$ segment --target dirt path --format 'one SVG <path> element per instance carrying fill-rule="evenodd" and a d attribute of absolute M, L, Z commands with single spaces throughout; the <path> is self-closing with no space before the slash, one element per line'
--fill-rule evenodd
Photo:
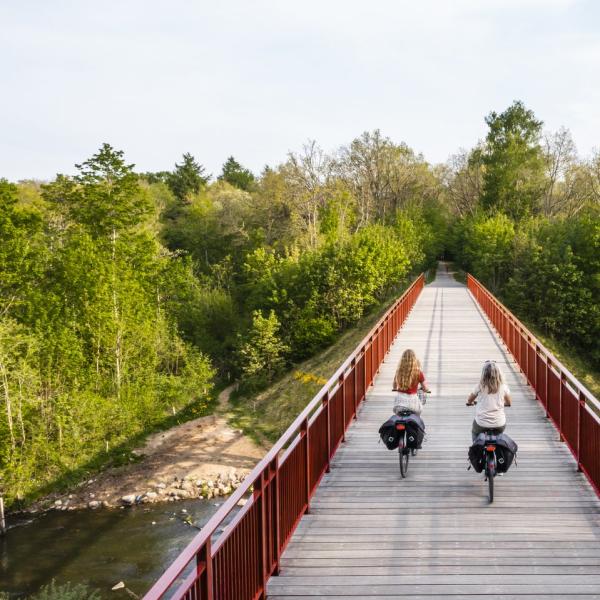
<path fill-rule="evenodd" d="M 118 506 L 128 502 L 122 502 L 123 497 L 135 498 L 134 502 L 151 502 L 197 496 L 208 484 L 214 495 L 218 495 L 217 488 L 222 485 L 221 493 L 238 484 L 265 453 L 266 449 L 260 446 L 237 430 L 232 429 L 227 422 L 228 400 L 235 386 L 229 386 L 218 395 L 218 407 L 214 415 L 199 418 L 150 436 L 144 446 L 135 451 L 143 457 L 138 463 L 108 470 L 69 494 L 55 495 L 34 507 L 38 509 L 50 501 L 63 510 L 86 507 Z"/>

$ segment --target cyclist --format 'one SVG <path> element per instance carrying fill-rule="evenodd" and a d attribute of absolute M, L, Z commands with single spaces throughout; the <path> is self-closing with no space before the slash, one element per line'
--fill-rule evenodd
<path fill-rule="evenodd" d="M 419 362 L 413 350 L 408 349 L 404 351 L 395 374 L 393 385 L 393 390 L 396 394 L 394 400 L 394 413 L 398 415 L 403 411 L 409 411 L 420 416 L 422 409 L 422 404 L 417 394 L 419 384 L 427 394 L 430 391 L 426 384 L 424 375 Z"/>
<path fill-rule="evenodd" d="M 476 415 L 472 425 L 472 439 L 475 440 L 479 434 L 490 430 L 497 434 L 502 433 L 506 425 L 505 406 L 511 406 L 512 402 L 509 387 L 504 383 L 502 374 L 498 365 L 492 360 L 486 360 L 483 366 L 480 381 L 467 399 L 467 407 L 477 403 Z"/>

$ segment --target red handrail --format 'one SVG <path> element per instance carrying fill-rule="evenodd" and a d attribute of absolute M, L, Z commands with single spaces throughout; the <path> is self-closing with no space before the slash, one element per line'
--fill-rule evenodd
<path fill-rule="evenodd" d="M 420 275 L 390 308 L 245 479 L 241 486 L 233 493 L 147 593 L 144 600 L 167 598 L 191 600 L 252 600 L 266 597 L 266 584 L 269 577 L 279 573 L 279 559 L 302 515 L 310 510 L 310 500 L 345 434 L 346 429 L 357 416 L 357 410 L 394 339 L 424 286 L 424 275 Z M 249 496 L 247 502 L 228 520 L 243 496 Z"/>
<path fill-rule="evenodd" d="M 570 372 L 529 330 L 472 275 L 467 274 L 467 284 L 468 288 L 515 359 L 535 393 L 538 400 L 544 407 L 547 415 L 554 423 L 559 432 L 561 441 L 565 441 L 577 461 L 578 469 L 585 474 L 600 497 L 600 402 Z"/>

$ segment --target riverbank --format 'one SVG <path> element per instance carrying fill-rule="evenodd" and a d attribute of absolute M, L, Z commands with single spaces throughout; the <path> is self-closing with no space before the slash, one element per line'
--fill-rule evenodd
<path fill-rule="evenodd" d="M 94 509 L 119 507 L 200 498 L 209 499 L 229 494 L 240 485 L 246 475 L 265 453 L 267 448 L 228 424 L 229 397 L 233 389 L 231 385 L 220 393 L 215 414 L 195 419 L 149 436 L 144 444 L 133 452 L 137 459 L 135 463 L 110 469 L 84 482 L 67 492 L 51 494 L 29 506 L 26 511 L 33 514 L 49 510 L 70 511 L 87 508 Z"/>

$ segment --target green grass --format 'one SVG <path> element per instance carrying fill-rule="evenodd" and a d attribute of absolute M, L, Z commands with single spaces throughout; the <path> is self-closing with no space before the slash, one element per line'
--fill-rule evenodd
<path fill-rule="evenodd" d="M 393 299 L 381 304 L 368 315 L 362 318 L 355 327 L 347 331 L 331 346 L 317 355 L 293 367 L 288 373 L 265 390 L 251 396 L 232 395 L 230 421 L 233 426 L 242 430 L 260 444 L 269 445 L 278 439 L 287 428 L 373 327 L 400 293 Z"/>
<path fill-rule="evenodd" d="M 521 321 L 553 355 L 600 401 L 600 371 L 594 365 L 591 360 L 573 348 L 568 346 L 552 337 L 546 334 L 542 334 L 536 326 L 525 321 Z"/>

